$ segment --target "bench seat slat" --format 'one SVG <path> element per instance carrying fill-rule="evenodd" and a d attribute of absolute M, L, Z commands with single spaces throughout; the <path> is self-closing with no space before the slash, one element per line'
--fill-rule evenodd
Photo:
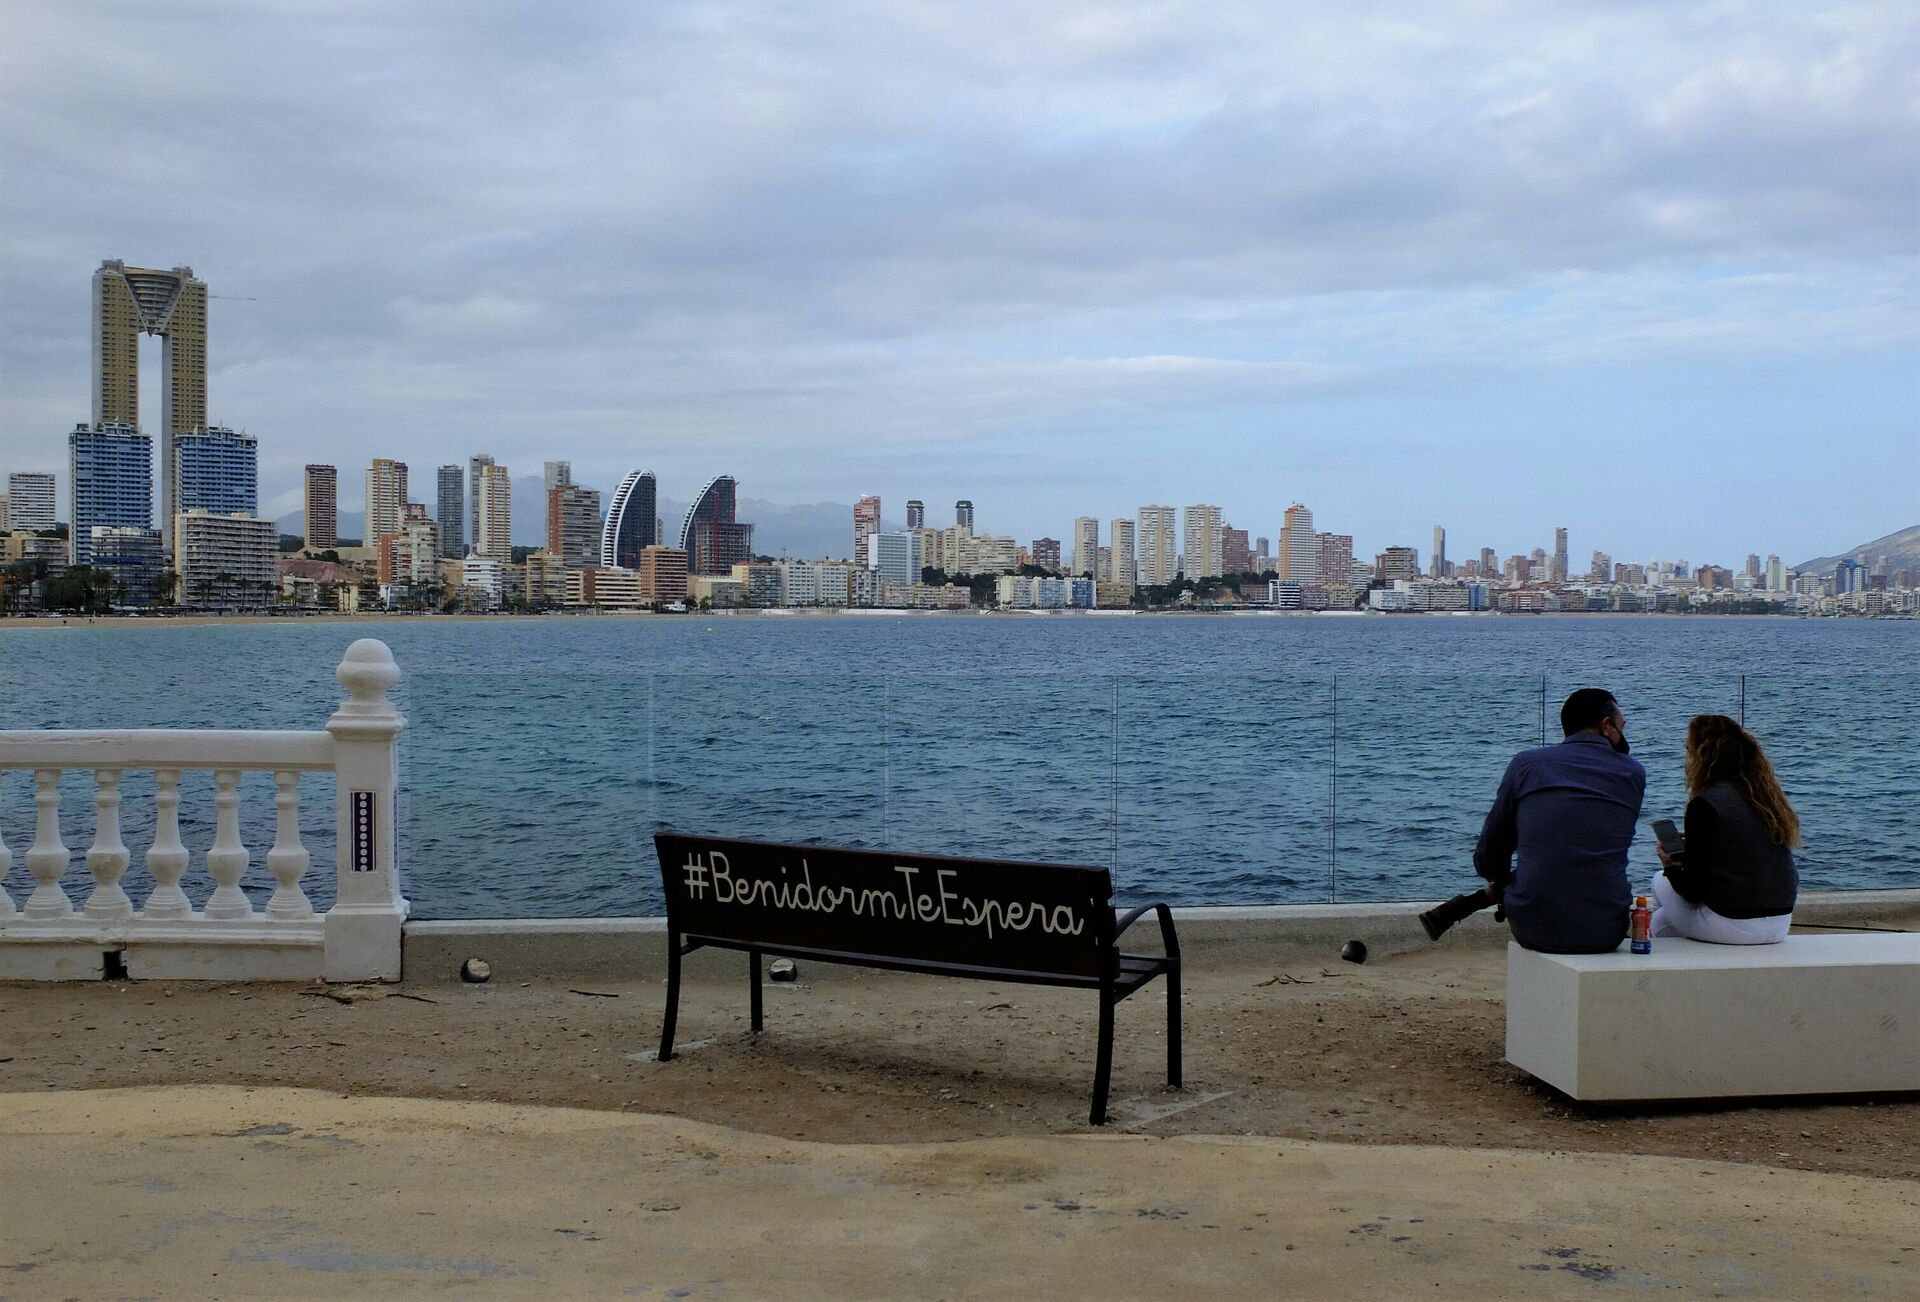
<path fill-rule="evenodd" d="M 725 937 L 683 933 L 683 953 L 703 947 L 761 953 L 770 957 L 785 957 L 914 973 L 1084 989 L 1100 989 L 1101 978 L 1016 968 L 929 961 L 898 956 L 741 941 Z M 1120 953 L 1117 987 L 1128 994 L 1169 969 L 1168 961 L 1161 955 Z"/>

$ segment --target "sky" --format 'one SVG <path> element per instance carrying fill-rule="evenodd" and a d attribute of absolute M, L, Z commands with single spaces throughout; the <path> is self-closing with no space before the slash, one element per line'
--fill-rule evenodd
<path fill-rule="evenodd" d="M 395 455 L 428 484 L 433 466 L 487 451 L 522 475 L 564 455 L 580 481 L 610 491 L 628 469 L 650 467 L 680 500 L 716 473 L 735 474 L 743 496 L 785 502 L 926 499 L 933 524 L 970 497 L 982 531 L 1068 538 L 1075 515 L 1129 516 L 1143 503 L 1219 503 L 1231 524 L 1272 538 L 1296 499 L 1365 555 L 1448 528 L 1451 555 L 1530 550 L 1567 525 L 1573 553 L 1740 563 L 1753 551 L 1797 562 L 1920 522 L 1920 8 L 1910 3 L 1195 4 L 621 3 L 0 0 L 0 470 L 65 469 L 65 430 L 89 416 L 89 277 L 102 258 L 195 269 L 212 291 L 210 417 L 260 437 L 263 513 L 296 510 L 303 462 L 339 464 L 344 509 L 356 509 L 367 459 Z M 158 430 L 159 344 L 147 343 L 142 419 Z"/>

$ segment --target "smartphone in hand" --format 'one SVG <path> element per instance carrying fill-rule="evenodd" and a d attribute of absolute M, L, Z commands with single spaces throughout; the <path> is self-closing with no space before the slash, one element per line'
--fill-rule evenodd
<path fill-rule="evenodd" d="M 1652 829 L 1661 847 L 1670 855 L 1678 855 L 1684 851 L 1685 843 L 1684 834 L 1680 832 L 1673 821 L 1669 819 L 1655 820 Z"/>

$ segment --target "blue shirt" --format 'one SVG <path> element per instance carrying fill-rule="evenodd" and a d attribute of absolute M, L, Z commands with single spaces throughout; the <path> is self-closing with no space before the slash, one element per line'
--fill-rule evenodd
<path fill-rule="evenodd" d="M 1643 802 L 1646 778 L 1642 763 L 1615 750 L 1604 736 L 1589 732 L 1574 734 L 1559 744 L 1522 751 L 1509 763 L 1473 854 L 1476 872 L 1497 883 L 1512 875 L 1502 898 L 1515 940 L 1527 948 L 1558 953 L 1594 953 L 1614 950 L 1626 936 L 1631 899 L 1626 860 Z"/>

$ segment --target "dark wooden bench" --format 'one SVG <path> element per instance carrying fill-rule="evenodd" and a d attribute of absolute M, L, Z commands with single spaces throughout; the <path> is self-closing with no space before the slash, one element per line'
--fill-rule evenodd
<path fill-rule="evenodd" d="M 664 834 L 655 837 L 667 907 L 668 991 L 658 1058 L 671 1060 L 679 1004 L 681 957 L 704 946 L 741 950 L 749 955 L 751 1030 L 762 1030 L 762 958 L 774 956 L 1009 983 L 1081 988 L 1099 991 L 1099 1024 L 1091 1123 L 1104 1124 L 1108 1099 L 1115 1007 L 1158 975 L 1166 978 L 1168 1010 L 1167 1084 L 1181 1087 L 1180 957 L 1177 937 L 1168 906 L 1156 902 L 1117 915 L 1108 870 L 1095 867 L 941 857 Z M 1150 910 L 1158 914 L 1164 954 L 1123 953 L 1117 938 Z"/>

